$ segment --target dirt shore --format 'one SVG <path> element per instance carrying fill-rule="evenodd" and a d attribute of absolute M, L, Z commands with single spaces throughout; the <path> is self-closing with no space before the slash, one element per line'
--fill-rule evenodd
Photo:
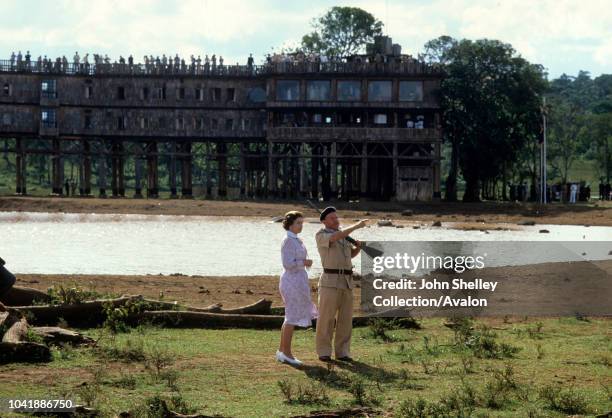
<path fill-rule="evenodd" d="M 612 202 L 600 202 L 589 204 L 551 204 L 544 207 L 538 204 L 485 202 L 479 203 L 459 203 L 436 202 L 430 203 L 364 202 L 339 202 L 318 202 L 319 206 L 335 205 L 341 212 L 341 216 L 346 218 L 401 219 L 413 221 L 430 222 L 438 220 L 442 222 L 491 223 L 513 223 L 532 221 L 542 224 L 593 225 L 612 226 Z M 106 199 L 88 198 L 26 197 L 0 196 L 0 211 L 62 212 L 73 213 L 103 213 L 171 215 L 234 216 L 280 216 L 290 210 L 300 210 L 308 217 L 318 217 L 318 213 L 303 201 L 248 201 L 183 199 L 172 200 L 156 199 L 108 198 Z"/>
<path fill-rule="evenodd" d="M 274 306 L 284 306 L 278 290 L 279 277 L 275 276 L 200 276 L 174 275 L 78 275 L 16 274 L 18 286 L 26 286 L 45 291 L 52 286 L 77 287 L 87 290 L 94 290 L 103 294 L 141 294 L 147 297 L 158 299 L 162 294 L 165 301 L 177 301 L 182 304 L 201 307 L 220 302 L 227 309 L 252 303 L 262 298 L 272 300 Z M 528 313 L 535 305 L 547 305 L 553 311 L 568 303 L 586 306 L 608 306 L 610 294 L 609 278 L 612 277 L 612 259 L 603 261 L 585 262 L 544 263 L 532 265 L 486 268 L 476 273 L 478 278 L 500 281 L 500 289 L 494 293 L 494 300 L 510 303 L 514 306 L 525 304 L 524 308 L 511 310 Z M 354 293 L 354 311 L 359 312 L 361 293 L 359 280 L 355 280 L 356 286 Z M 313 300 L 317 301 L 317 280 L 311 277 L 311 293 Z M 585 300 L 576 302 L 582 295 Z"/>

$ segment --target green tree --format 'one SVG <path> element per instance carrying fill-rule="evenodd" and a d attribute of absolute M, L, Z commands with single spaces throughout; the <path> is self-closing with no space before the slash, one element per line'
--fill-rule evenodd
<path fill-rule="evenodd" d="M 591 127 L 587 134 L 592 146 L 594 157 L 598 172 L 598 177 L 603 178 L 607 184 L 611 181 L 612 173 L 612 112 L 607 112 L 589 115 L 587 125 Z"/>
<path fill-rule="evenodd" d="M 560 177 L 562 183 L 565 184 L 568 180 L 570 170 L 578 155 L 579 143 L 579 136 L 582 130 L 584 115 L 582 108 L 566 99 L 561 96 L 554 96 L 549 99 L 549 134 L 547 140 L 547 145 L 548 160 L 555 173 Z"/>
<path fill-rule="evenodd" d="M 306 53 L 314 52 L 337 58 L 344 58 L 364 51 L 365 45 L 373 41 L 374 37 L 381 34 L 383 24 L 371 14 L 364 10 L 356 7 L 333 7 L 323 15 L 313 21 L 312 25 L 314 30 L 310 33 L 303 36 L 301 45 L 301 49 Z"/>
<path fill-rule="evenodd" d="M 511 45 L 495 40 L 484 39 L 475 41 L 467 40 L 456 41 L 438 38 L 438 42 L 428 43 L 432 47 L 438 47 L 441 52 L 432 55 L 445 65 L 447 75 L 442 84 L 441 97 L 444 114 L 445 137 L 452 145 L 452 159 L 458 163 L 466 183 L 463 201 L 479 201 L 484 186 L 485 196 L 490 198 L 498 181 L 504 178 L 506 167 L 514 162 L 522 149 L 531 141 L 537 141 L 540 123 L 540 107 L 541 97 L 546 87 L 546 83 L 542 66 L 531 64 L 516 54 Z M 447 200 L 454 200 L 456 196 L 456 174 L 451 165 L 451 171 L 447 180 Z"/>

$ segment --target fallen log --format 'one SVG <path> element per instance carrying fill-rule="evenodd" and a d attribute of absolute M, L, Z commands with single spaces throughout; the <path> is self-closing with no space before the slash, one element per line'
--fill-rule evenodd
<path fill-rule="evenodd" d="M 176 302 L 170 302 L 160 301 L 146 298 L 142 300 L 147 303 L 149 308 L 152 310 L 173 310 L 180 306 L 183 310 L 197 312 L 222 312 L 222 305 L 218 303 L 213 304 L 206 307 L 181 306 Z"/>
<path fill-rule="evenodd" d="M 0 303 L 0 364 L 15 362 L 47 362 L 52 360 L 51 352 L 48 346 L 32 340 L 38 338 L 33 338 L 32 333 L 41 338 L 44 343 L 52 342 L 77 344 L 92 343 L 93 340 L 78 333 L 58 327 L 44 327 L 40 328 L 30 327 L 26 318 L 23 313 L 16 309 L 6 307 Z"/>
<path fill-rule="evenodd" d="M 265 299 L 261 299 L 256 302 L 252 304 L 241 307 L 228 309 L 221 309 L 219 313 L 232 314 L 249 314 L 268 315 L 271 313 L 271 309 L 272 301 Z"/>
<path fill-rule="evenodd" d="M 56 325 L 61 317 L 69 324 L 75 326 L 94 326 L 102 324 L 106 318 L 104 311 L 106 305 L 110 304 L 114 307 L 124 306 L 128 303 L 135 303 L 144 301 L 142 295 L 134 295 L 111 299 L 103 299 L 83 302 L 78 304 L 58 305 L 44 305 L 22 306 L 16 306 L 11 308 L 27 315 L 30 323 L 36 325 Z"/>
<path fill-rule="evenodd" d="M 26 319 L 18 312 L 4 307 L 0 304 L 0 309 L 4 310 L 0 314 L 0 332 L 1 336 L 0 345 L 0 364 L 15 362 L 46 362 L 51 360 L 51 352 L 47 346 L 39 343 L 27 341 L 28 324 Z"/>
<path fill-rule="evenodd" d="M 31 327 L 32 332 L 41 337 L 45 344 L 53 344 L 60 345 L 66 343 L 73 345 L 82 345 L 91 344 L 95 341 L 91 338 L 74 331 L 58 327 Z"/>
<path fill-rule="evenodd" d="M 18 317 L 13 313 L 9 313 L 9 318 L 5 325 L 9 327 L 7 328 L 2 338 L 2 342 L 9 342 L 18 343 L 26 340 L 28 325 L 27 320 L 23 317 Z"/>
<path fill-rule="evenodd" d="M 161 400 L 159 405 L 161 410 L 156 412 L 161 416 L 165 418 L 223 418 L 223 416 L 215 414 L 216 415 L 192 414 L 183 414 L 170 410 L 165 400 Z M 126 411 L 118 414 L 115 418 L 135 418 L 141 414 L 135 414 L 130 411 Z"/>
<path fill-rule="evenodd" d="M 144 302 L 147 302 L 149 310 L 175 310 L 179 306 L 181 311 L 218 313 L 233 314 L 256 314 L 267 315 L 271 313 L 271 309 L 272 301 L 263 298 L 253 303 L 241 307 L 225 309 L 221 307 L 223 305 L 218 303 L 205 307 L 182 306 L 176 302 L 167 302 L 148 299 L 144 299 Z"/>
<path fill-rule="evenodd" d="M 284 320 L 284 316 L 274 315 L 227 314 L 223 313 L 212 313 L 168 310 L 166 311 L 146 311 L 132 315 L 129 320 L 135 323 L 139 323 L 143 321 L 158 325 L 162 325 L 167 327 L 204 328 L 244 328 L 267 329 L 277 329 L 281 327 Z"/>
<path fill-rule="evenodd" d="M 195 307 L 191 306 L 183 307 L 176 303 L 146 299 L 141 295 L 131 295 L 113 299 L 102 299 L 73 304 L 49 305 L 15 306 L 10 307 L 28 316 L 29 322 L 34 325 L 56 325 L 61 318 L 72 326 L 96 326 L 102 324 L 106 318 L 104 310 L 109 303 L 114 307 L 120 307 L 129 304 L 141 304 L 141 309 L 152 311 L 175 311 L 179 308 L 184 311 L 198 313 L 248 314 L 269 314 L 272 301 L 262 299 L 252 304 L 241 307 L 229 309 L 223 309 L 220 304 L 214 304 L 207 307 Z"/>
<path fill-rule="evenodd" d="M 8 342 L 2 341 L 0 344 L 0 364 L 4 364 L 14 362 L 48 362 L 52 360 L 49 348 L 45 345 L 33 342 Z"/>
<path fill-rule="evenodd" d="M 9 321 L 11 321 L 11 317 L 10 319 L 11 314 L 7 309 L 1 302 L 0 304 L 0 336 L 3 335 L 5 329 L 7 329 L 9 325 L 10 327 Z"/>
<path fill-rule="evenodd" d="M 4 294 L 0 299 L 3 304 L 9 306 L 19 306 L 32 305 L 36 303 L 47 303 L 51 301 L 51 296 L 44 292 L 33 288 L 17 286 L 14 286 Z"/>
<path fill-rule="evenodd" d="M 376 411 L 376 410 L 369 407 L 356 407 L 352 408 L 347 408 L 332 410 L 325 410 L 313 411 L 305 415 L 296 415 L 290 417 L 292 418 L 337 418 L 360 417 L 365 417 L 376 416 L 380 414 L 380 411 Z"/>

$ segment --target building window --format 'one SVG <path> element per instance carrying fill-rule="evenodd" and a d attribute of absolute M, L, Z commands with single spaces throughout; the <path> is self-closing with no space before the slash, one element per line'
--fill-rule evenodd
<path fill-rule="evenodd" d="M 184 129 L 184 118 L 181 116 L 180 116 L 176 118 L 175 122 L 175 126 L 177 130 L 180 129 Z"/>
<path fill-rule="evenodd" d="M 226 119 L 225 122 L 225 130 L 233 130 L 234 128 L 234 120 L 232 119 Z"/>
<path fill-rule="evenodd" d="M 93 86 L 89 85 L 86 85 L 85 88 L 85 93 L 84 91 L 85 98 L 89 99 L 90 98 L 93 96 Z"/>
<path fill-rule="evenodd" d="M 11 115 L 9 114 L 3 114 L 2 120 L 2 124 L 5 126 L 7 126 L 11 125 Z"/>
<path fill-rule="evenodd" d="M 56 80 L 43 80 L 41 84 L 42 93 L 42 97 L 51 98 L 56 98 L 57 96 L 56 85 Z"/>
<path fill-rule="evenodd" d="M 164 117 L 162 116 L 161 115 L 158 119 L 158 127 L 162 129 L 166 127 L 166 122 Z"/>
<path fill-rule="evenodd" d="M 261 103 L 266 101 L 266 90 L 260 87 L 256 87 L 249 90 L 247 96 L 248 101 L 255 103 Z"/>
<path fill-rule="evenodd" d="M 227 100 L 228 102 L 233 101 L 235 101 L 235 89 L 233 88 L 227 88 Z"/>
<path fill-rule="evenodd" d="M 84 127 L 85 129 L 89 129 L 92 128 L 92 111 L 90 110 L 85 110 L 84 115 Z"/>
<path fill-rule="evenodd" d="M 53 128 L 57 127 L 56 114 L 56 110 L 52 109 L 43 109 L 41 112 L 41 119 L 43 127 L 49 128 Z"/>
<path fill-rule="evenodd" d="M 149 88 L 147 87 L 142 87 L 140 91 L 140 99 L 143 100 L 147 100 L 149 96 Z"/>
<path fill-rule="evenodd" d="M 423 81 L 400 81 L 399 86 L 399 101 L 423 101 Z"/>
<path fill-rule="evenodd" d="M 196 117 L 195 119 L 194 117 L 194 128 L 197 130 L 203 130 L 204 128 L 204 118 L 200 117 Z"/>
<path fill-rule="evenodd" d="M 6 96 L 10 96 L 11 94 L 11 86 L 7 83 L 6 82 L 3 86 L 3 95 Z"/>
<path fill-rule="evenodd" d="M 195 90 L 196 100 L 201 101 L 205 100 L 204 99 L 204 89 L 202 88 L 196 88 Z"/>
<path fill-rule="evenodd" d="M 183 87 L 179 87 L 181 88 L 177 88 L 176 92 L 176 96 L 177 100 L 183 100 L 185 97 L 185 88 Z"/>
<path fill-rule="evenodd" d="M 148 129 L 149 127 L 149 118 L 148 118 L 145 116 L 141 116 L 140 119 L 140 128 L 143 129 Z"/>
<path fill-rule="evenodd" d="M 370 81 L 368 84 L 368 101 L 391 101 L 392 81 Z"/>
<path fill-rule="evenodd" d="M 166 88 L 164 87 L 158 87 L 157 90 L 157 98 L 161 100 L 165 100 L 166 98 Z"/>
<path fill-rule="evenodd" d="M 374 124 L 379 125 L 386 125 L 387 123 L 387 114 L 375 114 L 374 117 Z"/>
<path fill-rule="evenodd" d="M 341 80 L 337 82 L 337 97 L 339 101 L 361 101 L 361 82 L 353 80 Z"/>
<path fill-rule="evenodd" d="M 278 80 L 276 83 L 276 100 L 299 100 L 299 80 Z"/>
<path fill-rule="evenodd" d="M 124 116 L 118 116 L 117 119 L 117 129 L 120 130 L 125 130 L 125 129 L 127 125 L 127 118 Z"/>
<path fill-rule="evenodd" d="M 243 132 L 244 131 L 249 130 L 251 125 L 251 120 L 249 119 L 241 119 L 241 124 Z"/>
<path fill-rule="evenodd" d="M 125 95 L 125 89 L 123 86 L 119 86 L 117 89 L 117 99 L 120 100 L 125 100 L 126 96 Z"/>
<path fill-rule="evenodd" d="M 221 88 L 213 88 L 211 91 L 211 97 L 213 102 L 220 102 L 221 100 Z"/>
<path fill-rule="evenodd" d="M 322 115 L 323 114 L 314 114 L 312 119 L 313 123 L 319 124 L 322 123 L 323 118 Z"/>
<path fill-rule="evenodd" d="M 212 118 L 211 121 L 211 129 L 215 130 L 218 129 L 218 120 L 216 118 Z"/>
<path fill-rule="evenodd" d="M 307 100 L 320 101 L 325 101 L 330 100 L 331 94 L 330 96 L 331 85 L 331 81 L 307 81 Z"/>

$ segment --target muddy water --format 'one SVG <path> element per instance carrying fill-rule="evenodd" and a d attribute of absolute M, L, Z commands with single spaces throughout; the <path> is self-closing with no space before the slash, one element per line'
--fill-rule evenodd
<path fill-rule="evenodd" d="M 80 214 L 10 212 L 0 212 L 0 256 L 7 261 L 7 268 L 16 273 L 93 274 L 165 274 L 180 273 L 190 275 L 276 275 L 282 271 L 280 259 L 280 243 L 286 233 L 279 223 L 272 223 L 268 218 L 143 215 Z M 481 241 L 484 247 L 488 241 L 612 241 L 612 227 L 592 227 L 565 225 L 508 226 L 517 230 L 465 231 L 452 228 L 452 224 L 443 223 L 442 228 L 425 226 L 415 229 L 409 224 L 402 228 L 372 226 L 355 232 L 352 236 L 357 239 L 376 241 Z M 320 227 L 319 221 L 308 219 L 301 235 L 315 264 L 308 274 L 313 278 L 320 273 L 320 262 L 313 236 Z M 504 255 L 504 265 L 525 264 L 525 257 L 518 252 Z M 552 261 L 546 253 L 531 256 L 530 262 Z M 355 257 L 354 263 L 359 271 L 359 260 Z M 546 235 L 538 232 L 542 229 L 550 230 Z M 602 255 L 589 254 L 596 259 Z"/>

